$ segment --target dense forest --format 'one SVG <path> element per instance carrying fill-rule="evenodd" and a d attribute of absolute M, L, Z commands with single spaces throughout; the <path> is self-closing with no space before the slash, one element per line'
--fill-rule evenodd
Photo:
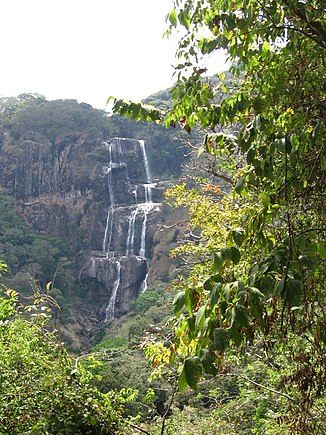
<path fill-rule="evenodd" d="M 139 104 L 115 98 L 109 99 L 116 115 L 108 120 L 105 115 L 71 101 L 74 110 L 65 112 L 63 101 L 47 102 L 43 97 L 26 95 L 17 100 L 6 99 L 2 106 L 3 142 L 8 128 L 14 141 L 32 128 L 59 146 L 63 132 L 87 130 L 88 140 L 79 142 L 82 155 L 95 154 L 90 142 L 100 137 L 125 135 L 129 127 L 131 136 L 161 144 L 153 171 L 171 177 L 165 194 L 165 215 L 161 229 L 154 236 L 155 251 L 152 258 L 169 262 L 166 269 L 156 271 L 161 278 L 132 302 L 128 313 L 97 331 L 87 353 L 61 343 L 64 320 L 57 314 L 71 306 L 72 264 L 82 245 L 76 226 L 74 242 L 63 243 L 64 239 L 29 230 L 22 222 L 13 197 L 1 195 L 1 271 L 3 283 L 0 304 L 0 363 L 2 406 L 0 413 L 0 433 L 152 434 L 325 434 L 326 335 L 325 288 L 326 231 L 325 212 L 325 62 L 326 32 L 325 9 L 322 0 L 257 1 L 177 0 L 167 18 L 167 35 L 182 28 L 175 70 L 176 84 L 171 90 L 158 93 Z M 221 49 L 226 53 L 232 66 L 228 73 L 206 77 L 206 59 L 219 55 Z M 176 143 L 174 134 L 180 135 L 188 153 L 187 163 L 172 149 Z M 27 299 L 26 273 L 33 275 L 33 299 Z M 52 285 L 54 275 L 59 287 L 56 291 Z M 57 124 L 53 123 L 53 110 L 57 112 Z"/>

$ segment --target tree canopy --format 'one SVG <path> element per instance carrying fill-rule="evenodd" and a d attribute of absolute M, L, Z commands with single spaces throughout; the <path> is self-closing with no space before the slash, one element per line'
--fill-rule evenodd
<path fill-rule="evenodd" d="M 321 0 L 290 0 L 261 2 L 256 0 L 175 0 L 173 10 L 168 14 L 169 33 L 179 28 L 183 29 L 177 52 L 178 64 L 174 67 L 177 81 L 172 90 L 172 106 L 166 111 L 113 98 L 113 110 L 136 120 L 148 120 L 174 127 L 177 123 L 189 133 L 200 128 L 205 130 L 199 152 L 207 157 L 207 177 L 194 184 L 185 183 L 166 193 L 175 205 L 188 207 L 190 214 L 189 229 L 192 237 L 175 251 L 175 255 L 182 254 L 192 266 L 186 277 L 181 276 L 175 287 L 179 290 L 174 301 L 176 318 L 171 348 L 152 352 L 153 361 L 177 365 L 179 372 L 179 389 L 196 388 L 204 372 L 215 376 L 222 364 L 223 356 L 257 346 L 273 362 L 276 353 L 285 356 L 279 366 L 283 394 L 288 394 L 292 425 L 299 431 L 318 431 L 320 414 L 314 406 L 323 394 L 326 379 L 325 342 L 325 284 L 326 230 L 324 198 L 326 159 L 325 138 L 325 61 L 326 33 L 325 6 Z M 227 74 L 205 77 L 207 58 L 213 59 L 224 51 L 232 66 Z"/>

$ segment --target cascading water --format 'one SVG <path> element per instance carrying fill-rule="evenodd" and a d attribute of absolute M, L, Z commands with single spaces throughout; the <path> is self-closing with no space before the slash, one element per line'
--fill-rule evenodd
<path fill-rule="evenodd" d="M 106 225 L 102 246 L 103 252 L 109 252 L 112 238 L 112 234 L 114 217 L 114 193 L 113 189 L 112 170 L 113 166 L 112 149 L 112 143 L 108 143 L 109 157 L 109 165 L 107 168 L 107 177 L 109 197 L 109 209 L 107 214 Z"/>
<path fill-rule="evenodd" d="M 103 252 L 107 253 L 111 250 L 110 249 L 111 244 L 113 227 L 114 217 L 114 208 L 109 208 L 106 221 L 106 225 L 102 247 Z"/>
<path fill-rule="evenodd" d="M 147 220 L 147 216 L 148 212 L 152 209 L 154 205 L 152 199 L 152 189 L 153 185 L 151 182 L 151 178 L 146 150 L 144 141 L 140 140 L 139 142 L 143 158 L 146 177 L 147 182 L 144 186 L 145 196 L 145 203 L 143 209 L 144 216 L 141 235 L 141 247 L 139 255 L 145 258 L 146 248 L 146 240 Z"/>
<path fill-rule="evenodd" d="M 140 293 L 147 290 L 148 268 L 148 260 L 146 256 L 146 240 L 149 218 L 149 213 L 159 204 L 153 203 L 152 189 L 156 186 L 151 181 L 148 159 L 144 141 L 133 141 L 135 145 L 139 144 L 140 153 L 143 163 L 145 179 L 145 183 L 132 184 L 126 171 L 128 154 L 128 148 L 125 157 L 123 148 L 125 139 L 116 138 L 107 143 L 109 158 L 107 169 L 107 176 L 109 203 L 103 240 L 102 249 L 110 266 L 109 276 L 114 277 L 113 284 L 108 284 L 111 291 L 109 303 L 106 308 L 105 322 L 113 321 L 120 290 L 126 271 L 128 260 L 142 271 L 142 280 L 138 287 Z M 135 201 L 133 205 L 122 205 L 119 196 L 126 189 L 126 185 L 130 186 L 131 200 Z M 143 187 L 144 202 L 141 202 L 141 187 Z M 126 222 L 126 213 L 129 214 Z M 120 176 L 124 170 L 124 176 Z"/>
<path fill-rule="evenodd" d="M 135 223 L 139 208 L 137 206 L 136 209 L 132 211 L 129 220 L 128 232 L 126 246 L 126 256 L 130 255 L 134 255 L 134 248 L 135 228 Z"/>
<path fill-rule="evenodd" d="M 147 183 L 151 183 L 151 178 L 149 168 L 148 160 L 146 151 L 145 146 L 145 144 L 143 140 L 140 140 L 139 142 L 141 150 L 143 156 L 145 171 L 146 175 Z"/>
<path fill-rule="evenodd" d="M 114 319 L 115 308 L 116 302 L 117 293 L 120 285 L 121 275 L 121 264 L 118 260 L 116 263 L 116 277 L 113 286 L 112 290 L 112 294 L 108 305 L 106 309 L 106 313 L 105 322 L 108 322 Z"/>
<path fill-rule="evenodd" d="M 141 293 L 144 293 L 148 288 L 148 282 L 147 284 L 148 278 L 148 271 L 144 279 L 144 280 L 141 285 Z"/>
<path fill-rule="evenodd" d="M 123 163 L 123 157 L 122 142 L 122 138 L 116 138 L 117 151 L 118 155 L 118 159 L 119 163 Z"/>
<path fill-rule="evenodd" d="M 144 209 L 144 217 L 142 225 L 141 236 L 141 242 L 139 254 L 140 257 L 146 257 L 146 238 L 147 220 L 147 212 L 145 208 Z"/>

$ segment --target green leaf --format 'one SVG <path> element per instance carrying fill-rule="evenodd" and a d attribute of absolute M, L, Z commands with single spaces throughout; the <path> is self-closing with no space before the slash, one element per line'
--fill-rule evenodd
<path fill-rule="evenodd" d="M 200 331 L 204 323 L 205 319 L 206 306 L 202 306 L 198 311 L 196 314 L 195 328 L 197 333 Z"/>
<path fill-rule="evenodd" d="M 178 380 L 178 388 L 180 392 L 184 392 L 188 386 L 188 384 L 186 378 L 185 372 L 185 368 L 184 366 L 180 376 Z"/>
<path fill-rule="evenodd" d="M 221 283 L 216 283 L 213 288 L 210 294 L 210 306 L 213 308 L 218 301 L 220 297 Z"/>
<path fill-rule="evenodd" d="M 186 308 L 190 315 L 191 314 L 192 314 L 195 307 L 194 290 L 192 289 L 187 288 L 185 292 L 185 303 L 184 303 Z"/>
<path fill-rule="evenodd" d="M 224 261 L 231 260 L 232 252 L 231 248 L 226 248 L 221 251 L 221 254 Z"/>
<path fill-rule="evenodd" d="M 236 23 L 234 19 L 231 15 L 223 14 L 221 18 L 222 18 L 223 24 L 226 30 L 231 30 L 235 29 L 236 25 Z"/>
<path fill-rule="evenodd" d="M 239 250 L 235 247 L 231 247 L 231 254 L 230 258 L 234 264 L 238 264 L 241 258 L 241 254 Z"/>
<path fill-rule="evenodd" d="M 211 349 L 214 350 L 222 352 L 228 348 L 229 346 L 229 333 L 223 328 L 217 328 L 213 330 L 212 338 L 212 342 Z"/>
<path fill-rule="evenodd" d="M 239 246 L 241 246 L 245 238 L 245 233 L 243 229 L 239 228 L 236 229 L 232 231 L 232 236 L 235 243 Z"/>
<path fill-rule="evenodd" d="M 246 184 L 246 179 L 245 177 L 241 177 L 237 182 L 234 189 L 236 190 L 234 191 L 240 195 L 246 187 L 247 183 Z"/>
<path fill-rule="evenodd" d="M 268 274 L 264 276 L 259 280 L 259 288 L 263 294 L 271 294 L 274 292 L 275 284 L 275 279 L 270 275 Z"/>
<path fill-rule="evenodd" d="M 189 332 L 188 330 L 189 339 L 192 340 L 196 335 L 196 329 L 195 325 L 196 323 L 196 319 L 195 315 L 191 315 L 193 316 L 188 317 L 187 322 L 188 328 Z"/>
<path fill-rule="evenodd" d="M 201 377 L 203 370 L 203 368 L 199 357 L 197 356 L 193 356 L 195 357 L 187 358 L 185 361 L 184 366 L 185 376 L 187 383 L 192 389 L 196 389 L 199 381 Z"/>
<path fill-rule="evenodd" d="M 213 288 L 216 283 L 216 281 L 214 275 L 210 276 L 206 281 L 205 279 L 204 286 L 205 290 L 209 291 L 210 292 Z"/>
<path fill-rule="evenodd" d="M 304 255 L 300 255 L 298 258 L 299 262 L 305 267 L 310 270 L 313 270 L 316 265 L 316 260 L 308 256 Z"/>
<path fill-rule="evenodd" d="M 288 277 L 285 284 L 285 298 L 290 308 L 291 307 L 302 305 L 301 304 L 303 289 L 302 282 L 299 280 Z"/>
<path fill-rule="evenodd" d="M 274 294 L 277 296 L 283 296 L 284 290 L 284 278 L 283 278 L 275 284 L 274 290 Z"/>
<path fill-rule="evenodd" d="M 250 165 L 253 162 L 256 157 L 256 150 L 254 148 L 250 148 L 247 153 L 247 161 Z"/>
<path fill-rule="evenodd" d="M 190 16 L 188 11 L 182 10 L 181 11 L 178 16 L 179 20 L 180 23 L 188 30 L 190 26 Z"/>
<path fill-rule="evenodd" d="M 262 318 L 262 311 L 261 302 L 264 297 L 263 293 L 260 292 L 258 288 L 252 287 L 250 287 L 246 290 L 248 290 L 248 296 L 250 307 L 252 313 L 256 318 L 261 320 Z"/>
<path fill-rule="evenodd" d="M 247 308 L 242 305 L 236 305 L 232 308 L 231 313 L 231 327 L 234 325 L 240 327 L 240 328 L 244 327 L 248 327 L 250 323 L 250 318 L 249 313 Z"/>
<path fill-rule="evenodd" d="M 219 272 L 221 269 L 223 265 L 224 261 L 222 257 L 222 253 L 220 251 L 214 254 L 213 269 L 213 273 Z"/>
<path fill-rule="evenodd" d="M 267 208 L 269 206 L 270 202 L 270 198 L 268 194 L 264 192 L 261 192 L 258 196 L 259 201 L 263 206 Z"/>
<path fill-rule="evenodd" d="M 318 242 L 316 245 L 318 254 L 323 258 L 325 259 L 326 257 L 326 243 L 324 242 Z"/>
<path fill-rule="evenodd" d="M 177 294 L 174 298 L 173 301 L 175 315 L 178 317 L 180 314 L 185 304 L 185 292 L 183 291 L 178 293 Z"/>
<path fill-rule="evenodd" d="M 175 27 L 177 26 L 177 19 L 176 10 L 174 9 L 170 12 L 169 16 L 169 20 L 172 26 Z"/>
<path fill-rule="evenodd" d="M 200 360 L 204 369 L 205 372 L 214 376 L 217 374 L 217 370 L 214 364 L 215 360 L 215 357 L 213 353 L 207 349 L 202 349 L 200 353 Z"/>
<path fill-rule="evenodd" d="M 271 49 L 269 44 L 265 41 L 264 41 L 263 45 L 261 47 L 261 52 L 263 56 L 266 56 L 269 52 L 270 54 Z"/>

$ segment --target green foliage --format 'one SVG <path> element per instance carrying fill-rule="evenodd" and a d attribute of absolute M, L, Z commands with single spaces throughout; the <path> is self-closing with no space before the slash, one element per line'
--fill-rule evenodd
<path fill-rule="evenodd" d="M 18 294 L 12 290 L 8 291 L 0 296 L 0 355 L 1 395 L 4 400 L 0 412 L 1 433 L 8 434 L 25 434 L 63 433 L 86 434 L 107 434 L 118 433 L 121 425 L 120 415 L 122 411 L 122 402 L 118 396 L 110 392 L 106 394 L 101 393 L 91 385 L 92 375 L 69 357 L 56 334 L 49 331 L 48 322 L 48 308 L 42 300 L 35 300 L 34 305 L 28 306 L 18 305 Z"/>
<path fill-rule="evenodd" d="M 48 101 L 44 98 L 40 98 L 36 96 L 30 95 L 30 97 L 22 100 L 19 96 L 15 102 L 10 103 L 11 99 L 0 102 L 0 106 L 3 107 L 2 111 L 7 117 L 7 122 L 9 122 L 12 128 L 13 135 L 17 139 L 27 131 L 36 131 L 45 135 L 53 143 L 56 137 L 64 133 L 87 132 L 92 138 L 104 137 L 110 134 L 110 125 L 105 112 L 93 109 L 90 105 L 82 103 L 80 104 L 75 100 L 60 100 Z"/>
<path fill-rule="evenodd" d="M 158 306 L 159 308 L 162 304 L 163 300 L 162 296 L 162 292 L 161 291 L 161 295 L 155 288 L 154 289 L 150 289 L 145 292 L 140 294 L 138 298 L 131 302 L 131 306 L 130 307 L 133 315 L 134 314 L 144 314 L 149 308 L 153 306 Z"/>
<path fill-rule="evenodd" d="M 33 281 L 39 283 L 44 290 L 46 283 L 51 282 L 51 287 L 61 288 L 66 294 L 68 289 L 73 283 L 74 264 L 71 260 L 75 250 L 65 241 L 57 237 L 39 234 L 35 231 L 30 230 L 23 221 L 16 211 L 14 197 L 0 194 L 0 251 L 8 267 L 8 274 L 4 277 L 3 282 L 8 286 L 17 290 L 26 295 L 32 295 Z"/>
<path fill-rule="evenodd" d="M 198 153 L 207 158 L 208 179 L 177 186 L 167 193 L 173 205 L 187 207 L 190 215 L 189 240 L 173 251 L 175 255 L 183 255 L 192 266 L 187 278 L 180 277 L 176 284 L 174 341 L 170 352 L 153 344 L 151 358 L 155 360 L 155 348 L 160 363 L 168 367 L 172 362 L 178 370 L 180 389 L 197 386 L 200 373 L 215 367 L 236 348 L 240 351 L 258 341 L 265 343 L 267 360 L 275 349 L 285 355 L 284 365 L 291 369 L 291 375 L 283 373 L 281 388 L 287 399 L 288 421 L 293 433 L 318 433 L 320 413 L 315 406 L 325 393 L 325 314 L 325 209 L 324 204 L 325 166 L 325 70 L 326 26 L 323 3 L 319 0 L 271 2 L 218 0 L 198 1 L 178 0 L 168 17 L 169 33 L 175 28 L 182 28 L 184 32 L 177 51 L 176 84 L 172 89 L 172 106 L 158 111 L 144 107 L 135 112 L 132 105 L 115 100 L 115 112 L 138 118 L 141 111 L 148 120 L 161 121 L 168 127 L 178 124 L 190 134 L 196 125 L 207 131 Z M 205 59 L 218 54 L 219 49 L 225 51 L 231 64 L 230 73 L 212 79 L 205 77 Z M 213 363 L 207 364 L 199 358 L 209 354 Z M 190 375 L 189 365 L 194 369 L 194 376 Z M 303 351 L 302 336 L 307 340 Z M 311 371 L 311 366 L 324 368 Z M 230 135 L 230 125 L 236 126 Z"/>
<path fill-rule="evenodd" d="M 104 349 L 113 349 L 117 348 L 126 347 L 129 341 L 125 338 L 119 337 L 104 337 L 102 340 L 93 347 L 93 351 L 96 352 L 100 351 Z"/>

